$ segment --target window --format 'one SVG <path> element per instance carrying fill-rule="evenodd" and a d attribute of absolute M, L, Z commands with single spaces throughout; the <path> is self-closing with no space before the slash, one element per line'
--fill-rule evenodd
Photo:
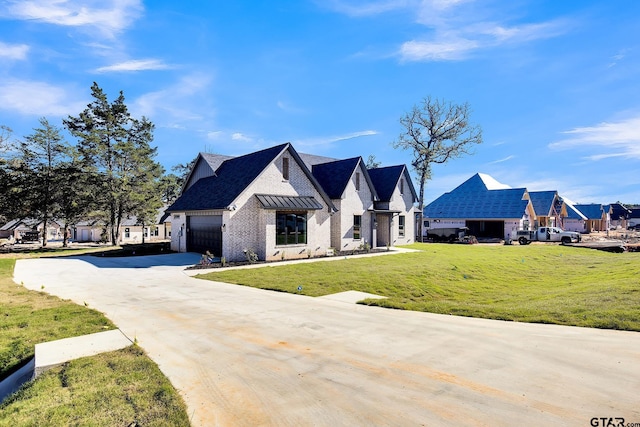
<path fill-rule="evenodd" d="M 361 239 L 361 230 L 362 216 L 360 215 L 354 215 L 353 235 L 353 239 L 357 240 Z"/>
<path fill-rule="evenodd" d="M 399 237 L 404 237 L 405 235 L 405 216 L 400 215 L 398 219 L 399 231 Z"/>
<path fill-rule="evenodd" d="M 126 238 L 130 238 L 130 228 L 125 228 L 124 237 Z"/>
<path fill-rule="evenodd" d="M 404 193 L 404 179 L 401 179 L 400 182 L 400 194 L 403 195 Z"/>
<path fill-rule="evenodd" d="M 144 229 L 144 237 L 149 237 L 149 229 L 150 228 L 146 227 Z"/>
<path fill-rule="evenodd" d="M 307 244 L 307 213 L 281 212 L 276 212 L 276 245 Z"/>
<path fill-rule="evenodd" d="M 424 220 L 423 224 L 425 228 L 429 228 L 430 226 L 430 221 L 428 220 Z"/>
<path fill-rule="evenodd" d="M 289 180 L 289 159 L 288 157 L 284 157 L 282 160 L 282 169 L 283 179 L 285 180 Z"/>
<path fill-rule="evenodd" d="M 355 183 L 356 191 L 360 191 L 360 173 L 358 172 L 356 172 L 355 177 Z"/>

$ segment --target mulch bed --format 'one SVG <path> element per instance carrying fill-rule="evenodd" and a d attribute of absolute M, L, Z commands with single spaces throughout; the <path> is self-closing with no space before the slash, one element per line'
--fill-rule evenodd
<path fill-rule="evenodd" d="M 299 259 L 280 260 L 268 261 L 259 261 L 253 262 L 245 261 L 225 262 L 224 268 L 250 265 L 265 264 L 272 264 L 289 261 L 299 261 L 310 258 L 301 258 Z M 369 254 L 374 253 L 387 252 L 387 249 L 372 249 L 368 251 L 364 250 L 355 250 L 335 252 L 334 258 L 337 257 L 348 257 Z M 186 270 L 212 269 L 213 268 L 222 268 L 223 266 L 220 262 L 215 262 L 210 264 L 197 264 L 186 268 Z M 312 258 L 331 258 L 331 256 L 318 256 Z"/>

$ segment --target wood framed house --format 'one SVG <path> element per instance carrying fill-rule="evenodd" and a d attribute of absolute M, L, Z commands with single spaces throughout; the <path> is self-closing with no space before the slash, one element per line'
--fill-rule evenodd
<path fill-rule="evenodd" d="M 576 208 L 574 203 L 565 198 L 563 198 L 567 212 L 567 216 L 563 220 L 563 229 L 567 231 L 573 231 L 581 233 L 587 233 L 587 218 L 581 211 Z"/>
<path fill-rule="evenodd" d="M 628 220 L 631 216 L 632 210 L 620 203 L 613 203 L 609 205 L 611 210 L 610 219 L 610 228 L 617 228 L 626 229 L 628 226 Z"/>
<path fill-rule="evenodd" d="M 512 188 L 500 183 L 490 176 L 485 174 L 477 173 L 452 191 L 442 195 L 424 208 L 423 219 L 423 233 L 426 238 L 428 228 L 468 227 L 468 234 L 481 238 L 513 239 L 518 230 L 528 229 L 535 224 L 536 214 L 528 192 L 526 188 Z"/>
<path fill-rule="evenodd" d="M 557 227 L 564 228 L 564 220 L 568 215 L 566 205 L 564 201 L 556 191 L 529 191 L 529 197 L 532 203 L 536 217 L 535 224 L 533 225 L 533 229 L 537 229 L 539 227 Z"/>
<path fill-rule="evenodd" d="M 574 207 L 582 213 L 586 217 L 585 224 L 585 232 L 587 233 L 605 231 L 609 228 L 610 214 L 610 205 L 604 206 L 600 204 L 591 203 L 593 204 L 575 204 Z"/>
<path fill-rule="evenodd" d="M 188 176 L 180 196 L 167 210 L 171 216 L 171 245 L 173 251 L 210 252 L 229 261 L 244 260 L 248 251 L 253 252 L 262 260 L 294 259 L 325 255 L 329 249 L 352 250 L 369 243 L 373 246 L 412 242 L 413 223 L 407 220 L 412 214 L 415 191 L 404 166 L 385 172 L 385 177 L 393 177 L 390 194 L 382 197 L 374 176 L 380 172 L 367 171 L 361 157 L 339 160 L 297 153 L 290 142 L 242 156 L 234 157 L 199 154 Z M 381 234 L 379 221 L 385 218 L 386 229 Z"/>

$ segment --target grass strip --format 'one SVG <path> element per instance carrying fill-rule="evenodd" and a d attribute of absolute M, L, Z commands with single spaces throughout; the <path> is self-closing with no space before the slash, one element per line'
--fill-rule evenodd
<path fill-rule="evenodd" d="M 0 405 L 0 426 L 126 426 L 131 424 L 141 426 L 189 426 L 189 422 L 184 401 L 152 360 L 136 345 L 121 350 L 75 360 L 47 371 L 34 381 L 29 382 Z M 40 292 L 30 291 L 12 281 L 15 259 L 1 258 L 0 263 L 0 313 L 2 320 L 0 327 L 0 379 L 5 377 L 33 356 L 36 343 L 104 331 L 115 327 L 102 313 Z"/>
<path fill-rule="evenodd" d="M 9 397 L 0 407 L 0 426 L 126 426 L 130 425 L 147 426 L 186 426 L 190 424 L 183 401 L 155 363 L 150 360 L 139 347 L 134 345 L 125 349 L 75 360 L 47 371 L 36 380 Z"/>
<path fill-rule="evenodd" d="M 366 300 L 366 304 L 392 308 L 513 321 L 556 324 L 598 328 L 640 331 L 640 252 L 619 254 L 557 245 L 458 245 L 417 243 L 408 247 L 420 252 L 372 257 L 355 257 L 328 262 L 263 267 L 257 269 L 214 271 L 197 277 L 205 279 L 312 296 L 319 296 L 350 290 L 367 292 L 388 297 L 381 300 Z"/>
<path fill-rule="evenodd" d="M 99 332 L 116 328 L 101 312 L 81 306 L 69 301 L 65 301 L 42 292 L 34 292 L 14 283 L 12 278 L 15 259 L 2 258 L 0 262 L 0 314 L 2 321 L 0 328 L 0 378 L 4 378 L 23 362 L 34 356 L 34 344 L 60 339 Z"/>

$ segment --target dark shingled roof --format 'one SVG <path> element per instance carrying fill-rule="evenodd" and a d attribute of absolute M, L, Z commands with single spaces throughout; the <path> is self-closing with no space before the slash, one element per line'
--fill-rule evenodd
<path fill-rule="evenodd" d="M 556 195 L 556 191 L 536 191 L 534 192 L 529 192 L 530 199 L 533 205 L 534 210 L 537 216 L 547 216 L 551 211 L 554 200 Z"/>
<path fill-rule="evenodd" d="M 197 210 L 213 210 L 226 209 L 258 176 L 275 158 L 288 148 L 290 144 L 283 144 L 274 147 L 238 157 L 227 159 L 218 168 L 216 175 L 201 179 L 186 190 L 167 210 L 172 211 Z"/>
<path fill-rule="evenodd" d="M 398 165 L 386 167 L 368 169 L 369 175 L 380 200 L 381 201 L 386 202 L 390 201 L 394 191 L 402 174 L 403 174 L 406 169 L 404 165 Z M 415 201 L 417 199 L 415 190 L 410 179 L 406 179 L 405 184 L 412 193 Z"/>
<path fill-rule="evenodd" d="M 340 199 L 349 181 L 360 161 L 360 157 L 353 158 L 326 163 L 314 165 L 312 169 L 313 175 L 331 199 Z"/>

